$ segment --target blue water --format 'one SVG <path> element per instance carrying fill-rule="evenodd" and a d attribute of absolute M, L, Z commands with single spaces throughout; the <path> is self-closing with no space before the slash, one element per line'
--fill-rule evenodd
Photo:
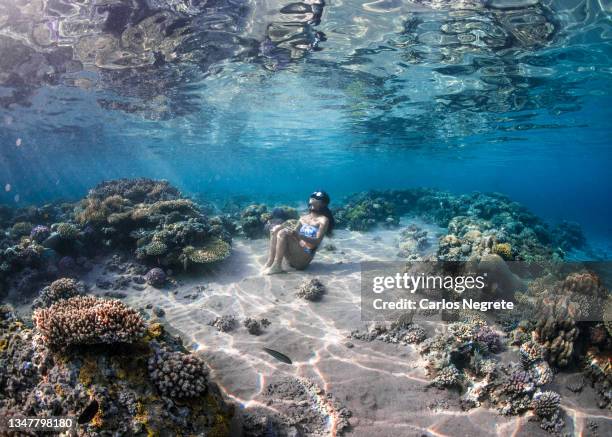
<path fill-rule="evenodd" d="M 612 240 L 612 126 L 612 35 L 610 2 L 578 0 L 556 1 L 332 1 L 312 7 L 312 3 L 220 1 L 211 3 L 151 1 L 118 3 L 113 7 L 86 1 L 79 8 L 66 2 L 49 2 L 40 10 L 26 7 L 27 2 L 2 0 L 0 4 L 0 165 L 1 202 L 16 205 L 82 197 L 90 187 L 107 178 L 144 176 L 167 179 L 188 193 L 215 200 L 242 194 L 261 200 L 298 200 L 320 186 L 337 198 L 361 190 L 426 186 L 458 192 L 500 191 L 521 202 L 550 222 L 569 220 L 578 221 L 593 240 Z"/>

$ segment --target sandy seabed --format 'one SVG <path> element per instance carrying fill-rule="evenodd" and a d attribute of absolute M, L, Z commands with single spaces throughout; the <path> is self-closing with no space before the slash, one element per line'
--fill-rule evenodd
<path fill-rule="evenodd" d="M 202 355 L 211 368 L 211 375 L 227 396 L 248 411 L 256 408 L 273 409 L 263 393 L 267 384 L 289 377 L 306 377 L 329 393 L 352 413 L 348 435 L 360 436 L 481 435 L 519 436 L 548 435 L 530 416 L 506 417 L 491 409 L 480 407 L 465 411 L 461 410 L 459 393 L 430 387 L 421 357 L 416 346 L 391 344 L 379 341 L 366 342 L 349 338 L 351 331 L 366 328 L 367 324 L 361 320 L 360 301 L 360 261 L 397 260 L 397 230 L 379 230 L 364 234 L 339 229 L 332 238 L 325 241 L 308 270 L 299 272 L 291 270 L 284 274 L 264 276 L 260 272 L 265 261 L 268 241 L 264 239 L 255 240 L 235 239 L 231 257 L 204 274 L 178 275 L 176 286 L 158 289 L 150 286 L 129 291 L 123 302 L 137 308 L 160 307 L 165 312 L 161 320 L 169 330 L 180 334 L 186 346 Z M 612 418 L 608 411 L 597 408 L 596 394 L 588 386 L 579 394 L 568 391 L 563 381 L 572 374 L 558 374 L 551 388 L 562 395 L 562 407 L 566 416 L 565 432 L 576 435 L 612 435 Z M 272 323 L 259 335 L 251 335 L 241 323 L 232 332 L 221 332 L 208 324 L 221 315 L 234 315 L 239 322 L 246 318 L 267 319 Z M 303 280 L 317 277 L 326 287 L 326 293 L 320 301 L 312 302 L 296 297 L 296 291 Z M 95 286 L 99 278 L 111 279 L 114 273 L 106 272 L 102 261 L 83 280 L 90 285 L 93 293 L 102 295 L 106 292 Z M 264 346 L 279 351 L 291 358 L 293 365 L 282 363 L 262 350 Z M 419 321 L 430 336 L 442 327 L 443 322 Z M 519 361 L 516 351 L 509 349 L 501 354 L 501 360 Z M 435 246 L 436 229 L 419 221 L 418 226 L 427 228 Z M 329 434 L 334 435 L 333 416 L 328 426 Z M 335 249 L 325 249 L 331 243 Z"/>

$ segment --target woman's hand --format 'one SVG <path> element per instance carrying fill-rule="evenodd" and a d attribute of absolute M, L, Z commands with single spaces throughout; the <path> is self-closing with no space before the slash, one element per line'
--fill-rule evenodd
<path fill-rule="evenodd" d="M 270 232 L 273 233 L 274 233 L 280 230 L 282 226 L 282 225 L 278 224 L 280 225 L 276 225 L 271 228 Z"/>

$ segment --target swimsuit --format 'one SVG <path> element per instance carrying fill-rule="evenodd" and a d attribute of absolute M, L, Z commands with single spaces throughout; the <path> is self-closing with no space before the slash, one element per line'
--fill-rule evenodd
<path fill-rule="evenodd" d="M 312 225 L 306 224 L 302 224 L 299 231 L 299 234 L 309 238 L 316 238 L 319 229 L 319 225 L 314 226 Z M 304 252 L 305 252 L 314 256 L 315 252 L 316 252 L 316 248 L 312 249 L 308 247 L 304 246 L 303 248 Z"/>

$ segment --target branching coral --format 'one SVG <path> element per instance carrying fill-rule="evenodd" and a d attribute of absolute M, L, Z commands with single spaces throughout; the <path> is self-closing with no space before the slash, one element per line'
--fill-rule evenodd
<path fill-rule="evenodd" d="M 171 352 L 161 348 L 157 348 L 149 360 L 148 366 L 149 370 L 149 375 L 161 393 L 175 399 L 194 397 L 204 394 L 207 389 L 207 382 L 208 370 L 204 361 L 195 355 L 178 352 Z"/>
<path fill-rule="evenodd" d="M 42 289 L 38 298 L 34 303 L 33 307 L 47 307 L 60 300 L 74 297 L 83 293 L 82 287 L 72 278 L 60 278 Z"/>
<path fill-rule="evenodd" d="M 441 369 L 437 374 L 432 381 L 432 384 L 440 388 L 447 387 L 455 386 L 459 384 L 461 376 L 458 370 L 453 364 L 448 366 Z"/>
<path fill-rule="evenodd" d="M 558 393 L 551 391 L 545 391 L 543 392 L 538 392 L 533 396 L 532 405 L 534 412 L 540 417 L 546 418 L 550 418 L 558 412 L 560 405 L 560 396 Z"/>
<path fill-rule="evenodd" d="M 326 290 L 325 287 L 318 278 L 313 278 L 303 281 L 300 285 L 298 290 L 295 296 L 311 301 L 317 301 L 321 299 Z"/>
<path fill-rule="evenodd" d="M 92 296 L 78 296 L 53 304 L 49 308 L 34 310 L 33 319 L 37 330 L 41 333 L 46 344 L 51 347 L 63 348 L 72 345 L 127 343 L 133 342 L 144 334 L 145 328 L 145 322 L 137 311 L 125 305 L 118 300 L 97 298 Z"/>

